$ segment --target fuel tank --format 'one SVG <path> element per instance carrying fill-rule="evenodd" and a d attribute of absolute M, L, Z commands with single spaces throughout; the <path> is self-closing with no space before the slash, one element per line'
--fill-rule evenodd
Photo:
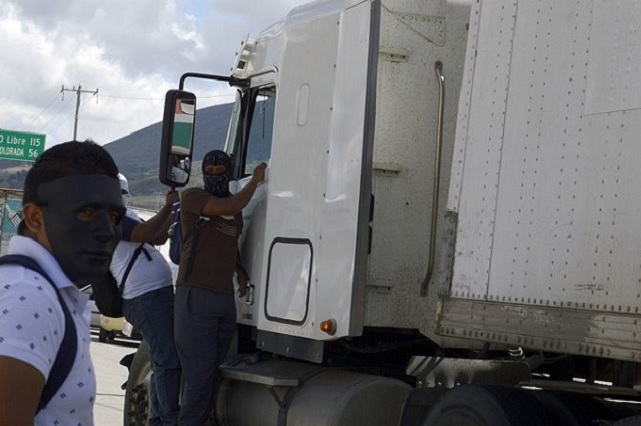
<path fill-rule="evenodd" d="M 386 426 L 398 424 L 403 404 L 411 389 L 409 385 L 399 380 L 309 364 L 275 359 L 250 364 L 223 368 L 223 380 L 217 392 L 215 413 L 220 425 L 263 426 L 267 425 L 296 426 L 332 426 L 377 425 Z"/>

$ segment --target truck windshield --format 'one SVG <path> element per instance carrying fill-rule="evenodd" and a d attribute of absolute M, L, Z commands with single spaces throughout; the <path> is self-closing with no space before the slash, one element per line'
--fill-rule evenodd
<path fill-rule="evenodd" d="M 236 177 L 243 177 L 252 173 L 255 166 L 262 162 L 267 162 L 271 156 L 271 151 L 276 93 L 274 86 L 252 89 L 237 97 L 228 134 L 227 151 L 232 157 Z"/>

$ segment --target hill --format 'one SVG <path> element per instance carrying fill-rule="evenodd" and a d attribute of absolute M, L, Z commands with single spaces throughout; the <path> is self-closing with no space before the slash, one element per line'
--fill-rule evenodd
<path fill-rule="evenodd" d="M 104 145 L 105 149 L 112 155 L 121 172 L 127 177 L 134 200 L 136 206 L 155 209 L 162 203 L 163 195 L 169 189 L 158 181 L 158 172 L 160 141 L 162 122 L 158 122 L 133 132 L 129 135 Z M 194 167 L 190 181 L 190 186 L 201 184 L 199 165 L 202 158 L 206 152 L 212 149 L 223 149 L 230 119 L 233 104 L 222 104 L 197 110 L 194 149 Z M 0 188 L 22 188 L 29 164 L 8 160 L 0 160 Z"/>
<path fill-rule="evenodd" d="M 167 188 L 158 181 L 158 168 L 162 123 L 158 122 L 134 132 L 127 136 L 105 145 L 105 149 L 112 155 L 122 173 L 128 178 L 131 192 L 134 196 L 143 195 L 150 195 L 167 192 Z M 225 104 L 204 108 L 198 110 L 195 130 L 194 153 L 193 158 L 195 162 L 199 162 L 207 151 L 214 149 L 222 149 L 224 145 L 233 104 Z M 195 183 L 195 179 L 191 179 L 189 183 Z"/>

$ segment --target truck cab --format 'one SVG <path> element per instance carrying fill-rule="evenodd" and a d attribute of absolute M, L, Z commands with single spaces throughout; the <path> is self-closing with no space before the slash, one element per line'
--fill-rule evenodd
<path fill-rule="evenodd" d="M 324 0 L 297 7 L 282 21 L 242 43 L 229 76 L 200 76 L 228 82 L 238 90 L 225 147 L 234 162 L 234 176 L 242 187 L 259 161 L 269 164 L 267 177 L 244 212 L 240 251 L 252 284 L 248 297 L 237 300 L 239 349 L 222 368 L 225 379 L 218 388 L 215 415 L 220 424 L 404 424 L 583 424 L 639 420 L 632 404 L 640 401 L 641 334 L 637 332 L 641 299 L 638 283 L 639 231 L 621 216 L 625 203 L 637 211 L 641 198 L 632 187 L 638 117 L 636 98 L 623 88 L 639 86 L 627 71 L 641 65 L 641 58 L 629 47 L 640 41 L 636 31 L 615 31 L 617 21 L 635 29 L 641 14 L 629 1 L 610 9 L 601 1 L 590 5 L 553 0 L 536 3 L 493 1 Z M 172 142 L 167 135 L 161 155 L 161 181 Z M 260 408 L 254 414 L 245 409 L 247 397 Z M 609 402 L 614 396 L 626 401 L 624 409 Z M 555 50 L 553 40 L 564 40 L 562 51 Z M 165 111 L 173 111 L 173 94 Z"/>

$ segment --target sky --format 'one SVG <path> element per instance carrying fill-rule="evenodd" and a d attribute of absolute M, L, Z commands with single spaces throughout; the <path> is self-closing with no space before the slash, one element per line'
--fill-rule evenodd
<path fill-rule="evenodd" d="M 46 134 L 46 148 L 73 138 L 77 102 L 80 101 L 76 135 L 78 140 L 90 138 L 100 144 L 109 143 L 162 119 L 164 96 L 167 90 L 177 88 L 180 76 L 187 71 L 229 75 L 238 46 L 248 36 L 255 37 L 263 30 L 284 18 L 290 9 L 310 0 L 0 0 L 0 129 Z M 185 88 L 197 92 L 198 107 L 233 102 L 235 93 L 226 85 L 218 83 L 197 84 L 188 79 Z"/>

